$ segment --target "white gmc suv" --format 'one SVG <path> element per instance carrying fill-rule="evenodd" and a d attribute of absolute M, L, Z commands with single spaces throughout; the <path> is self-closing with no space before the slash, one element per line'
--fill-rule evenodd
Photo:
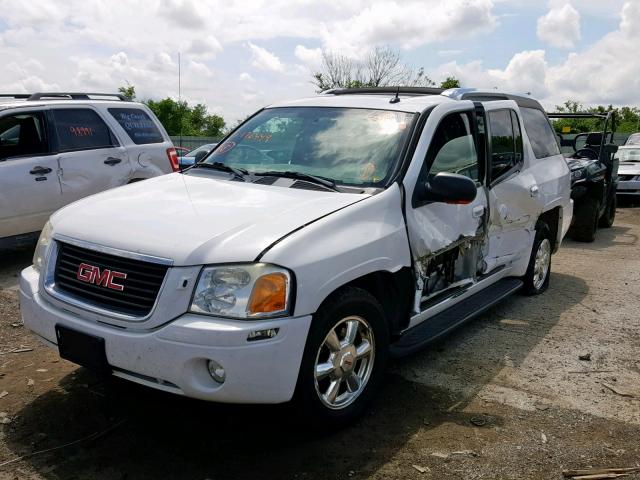
<path fill-rule="evenodd" d="M 143 104 L 127 101 L 122 95 L 114 94 L 71 93 L 38 93 L 34 94 L 0 94 L 0 248 L 18 243 L 33 242 L 51 214 L 56 210 L 83 197 L 111 188 L 178 170 L 178 157 L 166 132 L 153 113 Z"/>
<path fill-rule="evenodd" d="M 169 392 L 217 402 L 276 403 L 297 399 L 311 421 L 330 426 L 346 422 L 361 412 L 380 383 L 389 356 L 411 354 L 517 290 L 536 295 L 548 287 L 551 259 L 571 223 L 570 174 L 542 106 L 528 97 L 464 89 L 385 88 L 330 91 L 317 97 L 273 105 L 256 113 L 223 140 L 205 159 L 186 171 L 96 195 L 56 212 L 40 237 L 33 264 L 21 275 L 21 302 L 24 324 L 65 358 L 87 367 Z"/>

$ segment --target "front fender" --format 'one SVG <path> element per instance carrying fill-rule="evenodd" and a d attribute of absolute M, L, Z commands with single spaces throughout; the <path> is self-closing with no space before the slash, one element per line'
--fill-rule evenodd
<path fill-rule="evenodd" d="M 412 265 L 402 206 L 401 193 L 398 185 L 394 184 L 385 191 L 333 213 L 284 238 L 263 255 L 261 261 L 286 266 L 295 272 L 296 280 L 295 316 L 315 313 L 321 303 L 333 292 L 342 286 L 365 275 L 378 271 L 397 272 L 400 268 Z"/>

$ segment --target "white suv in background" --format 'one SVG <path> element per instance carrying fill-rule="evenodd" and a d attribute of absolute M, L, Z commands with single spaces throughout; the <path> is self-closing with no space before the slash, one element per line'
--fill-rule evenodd
<path fill-rule="evenodd" d="M 219 402 L 276 403 L 299 399 L 307 421 L 327 425 L 341 424 L 358 416 L 380 384 L 389 355 L 409 355 L 514 292 L 541 294 L 549 284 L 551 260 L 571 222 L 570 172 L 542 106 L 530 97 L 463 89 L 383 88 L 335 90 L 317 97 L 283 103 L 263 109 L 241 124 L 202 161 L 185 171 L 99 194 L 56 212 L 40 237 L 32 266 L 22 271 L 20 290 L 24 324 L 67 359 L 90 368 L 173 393 Z"/>
<path fill-rule="evenodd" d="M 110 188 L 172 172 L 178 169 L 178 157 L 166 132 L 153 113 L 143 104 L 127 101 L 122 95 L 79 93 L 39 93 L 30 95 L 0 95 L 0 247 L 28 240 L 40 230 L 54 211 L 74 201 Z"/>

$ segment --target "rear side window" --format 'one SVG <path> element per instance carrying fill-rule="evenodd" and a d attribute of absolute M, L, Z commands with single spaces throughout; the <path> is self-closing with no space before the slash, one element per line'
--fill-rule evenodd
<path fill-rule="evenodd" d="M 58 141 L 58 150 L 62 152 L 67 151 L 109 148 L 117 145 L 117 142 L 105 122 L 99 117 L 97 113 L 89 109 L 53 109 L 51 112 L 53 118 Z"/>
<path fill-rule="evenodd" d="M 543 112 L 537 109 L 529 108 L 521 108 L 524 125 L 532 147 L 535 157 L 539 159 L 548 157 L 560 154 L 557 138 L 547 118 Z"/>
<path fill-rule="evenodd" d="M 107 110 L 118 122 L 130 138 L 136 144 L 164 143 L 164 139 L 162 134 L 148 114 L 143 110 L 135 108 L 111 108 Z"/>
<path fill-rule="evenodd" d="M 49 153 L 49 146 L 46 137 L 46 131 L 44 127 L 44 121 L 42 112 L 32 112 L 0 117 L 0 160 L 12 157 L 30 156 Z"/>
<path fill-rule="evenodd" d="M 505 109 L 488 112 L 491 139 L 491 183 L 497 179 L 517 165 L 523 159 L 523 152 L 522 137 L 520 128 L 516 114 L 511 110 Z"/>

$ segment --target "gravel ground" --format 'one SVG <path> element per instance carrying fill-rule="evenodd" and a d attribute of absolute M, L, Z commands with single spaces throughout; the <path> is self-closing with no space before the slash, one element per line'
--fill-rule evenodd
<path fill-rule="evenodd" d="M 0 479 L 148 479 L 171 478 L 198 479 L 280 478 L 317 479 L 367 478 L 384 479 L 559 479 L 563 469 L 594 466 L 623 467 L 640 466 L 640 208 L 620 208 L 614 228 L 600 231 L 594 244 L 582 244 L 566 241 L 554 259 L 550 291 L 539 297 L 513 296 L 431 348 L 392 365 L 385 386 L 369 414 L 354 426 L 331 435 L 310 434 L 301 429 L 286 406 L 254 407 L 214 405 L 161 393 L 121 381 L 104 380 L 57 357 L 56 353 L 41 345 L 21 326 L 16 291 L 18 271 L 31 262 L 28 249 L 0 252 L 0 465 L 24 454 L 25 458 L 0 467 Z M 67 444 L 59 449 L 32 454 Z"/>

